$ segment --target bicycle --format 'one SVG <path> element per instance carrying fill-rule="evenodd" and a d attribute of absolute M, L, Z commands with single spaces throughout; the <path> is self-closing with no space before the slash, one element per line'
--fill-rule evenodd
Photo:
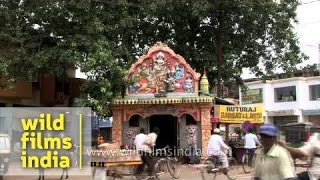
<path fill-rule="evenodd" d="M 160 175 L 165 173 L 168 172 L 170 172 L 169 173 L 173 179 L 179 179 L 180 175 L 180 166 L 176 157 L 173 157 L 167 156 L 167 152 L 166 152 L 169 147 L 167 146 L 164 148 L 159 150 L 165 152 L 165 157 L 159 158 L 155 164 L 154 169 L 156 172 L 156 174 L 155 175 L 151 175 L 139 174 L 140 175 L 135 174 L 136 178 L 139 180 L 158 179 Z"/>
<path fill-rule="evenodd" d="M 218 157 L 216 156 L 214 156 L 210 158 L 205 159 L 205 160 L 203 163 L 201 170 L 201 176 L 203 180 L 215 180 L 218 175 L 222 173 L 223 174 L 230 180 L 234 180 L 237 179 L 238 173 L 238 164 L 237 160 L 233 157 L 231 155 L 231 150 L 229 150 L 228 157 L 229 166 L 228 171 L 227 173 L 223 173 L 223 169 L 221 166 L 221 162 L 220 162 Z"/>
<path fill-rule="evenodd" d="M 256 150 L 256 148 L 254 149 L 246 149 L 245 153 L 242 155 L 241 160 L 242 170 L 243 168 L 244 173 L 250 173 L 250 172 L 252 168 L 252 162 L 255 150 Z M 260 147 L 259 145 L 258 148 Z M 250 157 L 251 154 L 251 159 Z"/>
<path fill-rule="evenodd" d="M 250 173 L 251 169 L 251 165 L 252 157 L 250 162 L 250 155 L 249 150 L 246 149 L 246 151 L 243 155 L 241 159 L 241 162 L 242 168 L 245 174 L 246 173 Z"/>

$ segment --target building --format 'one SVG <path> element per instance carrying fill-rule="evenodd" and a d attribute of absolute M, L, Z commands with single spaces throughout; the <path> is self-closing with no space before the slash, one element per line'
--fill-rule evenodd
<path fill-rule="evenodd" d="M 51 74 L 40 73 L 35 76 L 28 81 L 18 82 L 11 88 L 3 89 L 0 90 L 0 103 L 1 107 L 54 107 L 58 106 L 65 107 L 71 106 L 73 99 L 80 96 L 81 88 L 82 84 L 86 81 L 84 79 L 80 79 L 75 77 L 75 69 L 70 68 L 68 72 L 68 77 L 67 81 L 60 81 L 55 75 Z"/>
<path fill-rule="evenodd" d="M 68 73 L 68 80 L 65 82 L 61 82 L 55 75 L 39 73 L 39 74 L 28 81 L 21 82 L 17 82 L 13 87 L 5 89 L 0 89 L 0 107 L 68 107 L 72 106 L 74 98 L 79 97 L 80 95 L 82 85 L 85 81 L 84 79 L 80 79 L 75 77 L 75 69 L 71 68 Z M 9 121 L 4 117 L 9 117 L 8 114 L 11 114 L 5 109 L 0 109 L 0 131 L 11 131 L 5 128 L 9 127 Z"/>
<path fill-rule="evenodd" d="M 139 58 L 131 67 L 128 72 L 126 78 L 130 83 L 127 88 L 126 94 L 124 98 L 116 98 L 112 104 L 113 119 L 112 130 L 112 138 L 116 143 L 131 145 L 135 136 L 141 127 L 145 128 L 149 133 L 155 127 L 160 128 L 160 134 L 157 141 L 157 148 L 162 148 L 168 145 L 172 148 L 187 148 L 187 137 L 193 137 L 197 142 L 197 147 L 201 149 L 205 152 L 211 133 L 211 110 L 213 106 L 214 97 L 207 96 L 199 92 L 199 87 L 201 83 L 201 91 L 207 94 L 209 85 L 205 73 L 200 79 L 201 75 L 193 70 L 183 57 L 177 54 L 165 44 L 157 43 L 144 55 Z"/>
<path fill-rule="evenodd" d="M 311 122 L 315 124 L 320 125 L 320 76 L 310 76 L 308 77 L 294 77 L 282 79 L 278 79 L 268 80 L 264 82 L 260 80 L 256 80 L 251 82 L 245 82 L 246 89 L 240 89 L 240 105 L 264 105 L 264 112 L 265 122 L 272 123 L 278 126 L 286 124 L 292 122 Z"/>

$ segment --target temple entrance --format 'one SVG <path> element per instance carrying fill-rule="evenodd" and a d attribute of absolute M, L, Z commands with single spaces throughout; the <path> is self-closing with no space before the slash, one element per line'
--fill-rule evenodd
<path fill-rule="evenodd" d="M 169 145 L 170 148 L 176 148 L 178 143 L 178 128 L 177 117 L 175 117 L 171 115 L 154 115 L 150 117 L 150 132 L 152 131 L 154 127 L 158 127 L 160 129 L 160 133 L 157 140 L 156 144 L 156 148 L 163 148 L 167 145 Z"/>

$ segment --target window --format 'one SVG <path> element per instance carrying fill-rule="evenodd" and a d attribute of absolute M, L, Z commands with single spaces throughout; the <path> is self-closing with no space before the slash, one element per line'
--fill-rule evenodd
<path fill-rule="evenodd" d="M 245 90 L 241 93 L 242 99 L 242 103 L 243 105 L 248 104 L 263 103 L 263 92 L 262 88 L 257 88 L 259 89 L 251 89 Z"/>
<path fill-rule="evenodd" d="M 140 119 L 138 115 L 135 115 L 131 117 L 129 121 L 129 127 L 139 127 L 139 119 Z"/>
<path fill-rule="evenodd" d="M 275 102 L 287 102 L 296 101 L 296 88 L 295 86 L 291 86 L 289 87 L 275 88 Z"/>
<path fill-rule="evenodd" d="M 189 125 L 196 125 L 197 123 L 193 117 L 191 115 L 187 114 L 186 115 L 186 123 L 187 127 Z"/>
<path fill-rule="evenodd" d="M 320 100 L 320 84 L 316 85 L 310 85 L 309 88 L 310 96 L 310 100 Z"/>

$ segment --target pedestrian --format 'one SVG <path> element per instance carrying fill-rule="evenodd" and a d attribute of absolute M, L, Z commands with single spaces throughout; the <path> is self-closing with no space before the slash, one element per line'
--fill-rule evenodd
<path fill-rule="evenodd" d="M 143 162 L 142 166 L 139 166 L 136 173 L 138 174 L 142 173 L 145 165 L 147 165 L 148 168 L 147 169 L 148 175 L 154 175 L 154 168 L 155 164 L 153 154 L 154 146 L 155 148 L 157 138 L 160 132 L 160 129 L 156 127 L 153 130 L 153 132 L 148 134 L 145 139 L 144 143 L 140 146 L 139 150 L 140 152 L 141 158 Z"/>
<path fill-rule="evenodd" d="M 285 142 L 281 141 L 278 141 L 279 144 L 287 149 L 291 154 L 294 157 L 304 160 L 310 159 L 310 163 L 311 167 L 306 171 L 302 172 L 298 174 L 298 179 L 301 180 L 319 180 L 320 178 L 320 133 L 313 133 L 308 142 L 303 146 L 299 148 L 295 148 L 288 146 Z"/>
<path fill-rule="evenodd" d="M 260 131 L 261 141 L 262 147 L 256 150 L 253 161 L 253 172 L 254 180 L 293 180 L 297 179 L 295 174 L 294 169 L 293 161 L 288 151 L 284 148 L 276 143 L 276 138 L 278 131 L 276 127 L 270 124 L 265 124 L 260 127 Z"/>
<path fill-rule="evenodd" d="M 151 150 L 150 155 L 148 159 L 148 171 L 149 175 L 154 175 L 155 173 L 154 171 L 155 161 L 154 157 L 155 153 L 156 142 L 158 137 L 160 133 L 160 129 L 158 127 L 154 127 L 152 132 L 148 134 L 146 139 L 145 143 L 149 148 Z"/>
<path fill-rule="evenodd" d="M 144 144 L 144 141 L 145 143 L 147 137 L 146 132 L 144 128 L 141 128 L 140 131 L 141 132 L 137 135 L 136 136 L 134 142 L 134 146 L 135 144 L 136 149 L 139 153 L 141 156 L 142 164 L 138 166 L 136 173 L 139 174 L 143 172 L 145 164 L 147 164 L 148 163 L 146 159 L 148 159 L 144 156 L 147 154 L 143 151 L 147 149 Z"/>
<path fill-rule="evenodd" d="M 140 132 L 139 134 L 135 136 L 134 144 L 137 150 L 140 150 L 142 145 L 143 145 L 146 140 L 147 134 L 146 136 L 146 131 L 143 127 L 142 129 L 141 127 Z"/>
<path fill-rule="evenodd" d="M 249 156 L 249 163 L 251 166 L 252 159 L 255 151 L 257 147 L 257 145 L 260 146 L 262 146 L 258 139 L 258 137 L 254 134 L 253 133 L 253 129 L 251 128 L 249 128 L 248 132 L 244 137 L 244 145 L 245 143 L 244 147 L 246 150 Z"/>

